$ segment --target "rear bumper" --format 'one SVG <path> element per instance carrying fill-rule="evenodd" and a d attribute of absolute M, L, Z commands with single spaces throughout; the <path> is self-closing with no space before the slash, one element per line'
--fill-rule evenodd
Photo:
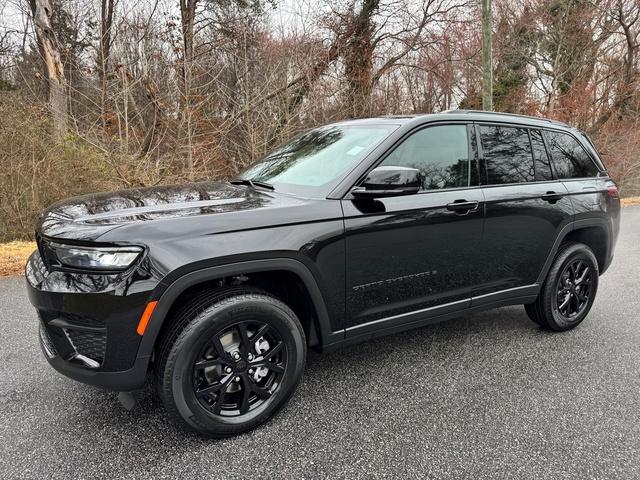
<path fill-rule="evenodd" d="M 64 375 L 78 381 L 111 390 L 130 391 L 144 386 L 150 356 L 137 356 L 141 339 L 136 330 L 137 323 L 150 295 L 149 290 L 130 294 L 131 284 L 119 278 L 107 278 L 104 274 L 97 279 L 85 274 L 57 272 L 46 272 L 39 255 L 36 251 L 29 259 L 26 270 L 26 278 L 28 298 L 37 311 L 40 324 L 39 341 L 46 359 L 53 368 Z M 122 282 L 127 288 L 121 288 Z"/>

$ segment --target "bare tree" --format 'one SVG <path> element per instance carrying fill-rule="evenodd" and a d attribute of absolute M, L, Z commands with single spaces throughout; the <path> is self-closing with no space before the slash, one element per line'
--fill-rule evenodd
<path fill-rule="evenodd" d="M 428 35 L 447 22 L 448 14 L 465 8 L 471 3 L 463 0 L 424 0 L 420 3 L 400 1 L 383 2 L 379 0 L 364 0 L 360 3 L 354 2 L 346 13 L 333 12 L 340 19 L 339 30 L 343 45 L 341 52 L 345 67 L 345 78 L 347 86 L 344 104 L 347 115 L 354 118 L 374 114 L 371 95 L 383 77 L 388 75 L 400 65 L 411 68 L 411 64 L 402 64 L 411 54 L 428 48 L 435 43 L 434 38 Z"/>
<path fill-rule="evenodd" d="M 48 83 L 48 103 L 52 114 L 54 134 L 57 138 L 61 138 L 66 131 L 68 115 L 67 107 L 68 101 L 64 68 L 61 58 L 59 45 L 53 29 L 51 20 L 53 12 L 50 0 L 29 0 L 40 54 L 44 65 Z"/>
<path fill-rule="evenodd" d="M 630 103 L 638 91 L 639 82 L 638 77 L 638 60 L 640 49 L 640 2 L 630 2 L 623 0 L 614 0 L 608 10 L 610 16 L 617 28 L 617 33 L 621 35 L 624 40 L 624 53 L 619 70 L 618 80 L 615 91 L 615 97 L 612 105 L 604 110 L 592 127 L 591 131 L 597 131 L 615 114 L 622 116 L 630 109 Z"/>
<path fill-rule="evenodd" d="M 107 78 L 109 74 L 109 65 L 112 42 L 112 29 L 116 0 L 101 0 L 100 25 L 100 35 L 98 53 L 98 71 L 100 86 L 100 97 L 101 117 L 103 124 L 103 128 L 106 124 L 108 94 L 107 89 Z"/>

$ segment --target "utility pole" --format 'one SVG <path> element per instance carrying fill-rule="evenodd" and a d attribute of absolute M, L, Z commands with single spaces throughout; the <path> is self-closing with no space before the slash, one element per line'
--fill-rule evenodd
<path fill-rule="evenodd" d="M 482 68 L 483 72 L 482 91 L 482 109 L 488 111 L 493 111 L 493 102 L 492 98 L 493 92 L 492 84 L 493 80 L 492 69 L 492 0 L 482 0 Z"/>

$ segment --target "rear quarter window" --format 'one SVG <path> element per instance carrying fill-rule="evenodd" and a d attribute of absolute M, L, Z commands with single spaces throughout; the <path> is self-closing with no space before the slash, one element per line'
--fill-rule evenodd
<path fill-rule="evenodd" d="M 594 177 L 598 175 L 598 169 L 586 151 L 574 137 L 566 133 L 549 131 L 545 131 L 544 134 L 555 169 L 558 178 L 563 179 Z"/>

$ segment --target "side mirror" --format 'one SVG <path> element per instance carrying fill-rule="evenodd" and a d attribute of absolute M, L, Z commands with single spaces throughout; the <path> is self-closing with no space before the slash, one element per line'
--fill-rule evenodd
<path fill-rule="evenodd" d="M 412 168 L 396 166 L 382 166 L 374 169 L 369 173 L 364 181 L 363 186 L 354 188 L 351 192 L 356 198 L 374 198 L 398 196 L 414 194 L 418 192 L 422 185 L 422 175 L 419 170 Z"/>

